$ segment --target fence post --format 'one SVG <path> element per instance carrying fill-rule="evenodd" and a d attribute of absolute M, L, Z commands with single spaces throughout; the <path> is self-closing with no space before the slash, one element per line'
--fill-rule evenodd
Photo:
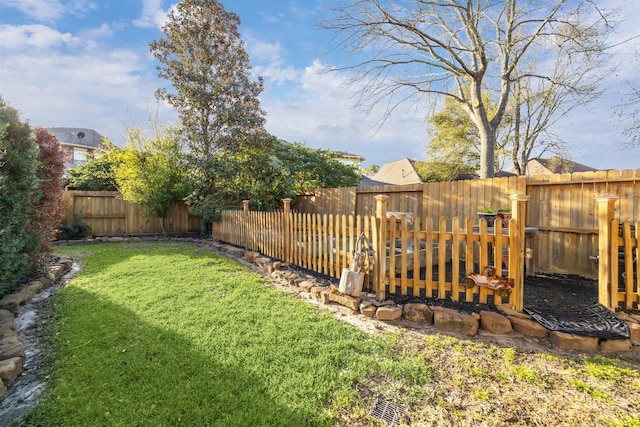
<path fill-rule="evenodd" d="M 510 236 L 510 249 L 512 245 L 511 238 L 514 237 L 519 240 L 514 246 L 516 253 L 509 253 L 509 274 L 514 280 L 514 287 L 515 299 L 513 308 L 517 311 L 522 312 L 524 303 L 524 264 L 533 259 L 531 254 L 526 252 L 534 250 L 532 248 L 528 248 L 524 241 L 526 240 L 525 228 L 526 216 L 526 206 L 529 196 L 525 194 L 516 194 L 509 196 L 512 203 L 512 217 L 516 222 L 518 233 L 514 236 Z"/>
<path fill-rule="evenodd" d="M 290 227 L 291 223 L 290 219 L 291 207 L 292 198 L 284 198 L 283 201 L 283 221 L 282 225 L 284 229 L 284 255 L 283 259 L 287 262 L 290 262 L 291 238 L 291 231 Z"/>
<path fill-rule="evenodd" d="M 254 248 L 252 242 L 250 242 L 250 239 L 253 239 L 253 233 L 250 232 L 249 221 L 249 206 L 250 200 L 246 199 L 242 201 L 243 205 L 243 214 L 244 218 L 241 225 L 242 241 L 244 247 L 248 250 L 253 250 Z"/>
<path fill-rule="evenodd" d="M 598 298 L 600 303 L 610 309 L 614 309 L 617 304 L 617 280 L 614 281 L 610 273 L 612 262 L 617 262 L 617 258 L 613 261 L 611 250 L 611 222 L 614 218 L 615 210 L 615 204 L 619 198 L 615 196 L 601 196 L 596 198 L 598 205 L 598 226 L 599 230 L 598 245 L 598 254 L 599 258 L 598 267 Z"/>
<path fill-rule="evenodd" d="M 384 283 L 386 275 L 386 235 L 387 231 L 386 229 L 387 219 L 386 215 L 387 211 L 387 202 L 390 196 L 384 195 L 375 195 L 376 205 L 376 217 L 380 224 L 379 229 L 379 240 L 376 244 L 377 248 L 377 255 L 378 259 L 373 261 L 379 265 L 378 276 L 374 278 L 374 291 L 378 300 L 383 301 L 386 297 L 385 283 Z"/>

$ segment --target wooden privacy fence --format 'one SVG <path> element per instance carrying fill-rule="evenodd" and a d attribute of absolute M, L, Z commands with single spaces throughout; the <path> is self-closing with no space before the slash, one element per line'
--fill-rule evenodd
<path fill-rule="evenodd" d="M 91 228 L 91 234 L 96 236 L 111 235 L 124 235 L 153 234 L 162 232 L 160 220 L 156 215 L 146 216 L 142 214 L 142 208 L 138 205 L 122 200 L 119 192 L 105 191 L 73 191 L 65 191 L 63 201 L 65 218 L 69 219 L 72 214 L 79 215 Z M 189 214 L 186 204 L 180 204 L 175 206 L 170 215 L 165 222 L 165 232 L 170 233 L 194 233 L 200 231 L 200 218 Z"/>
<path fill-rule="evenodd" d="M 597 197 L 607 195 L 620 198 L 613 215 L 620 221 L 640 222 L 640 170 L 608 171 L 557 174 L 528 177 L 514 177 L 417 184 L 351 188 L 347 189 L 324 189 L 296 196 L 293 208 L 299 212 L 324 214 L 375 215 L 375 194 L 385 194 L 389 196 L 389 210 L 411 212 L 418 218 L 432 218 L 435 222 L 441 217 L 449 218 L 474 218 L 478 209 L 487 206 L 502 208 L 511 194 L 527 194 L 529 199 L 525 226 L 538 229 L 538 234 L 533 240 L 535 256 L 535 269 L 542 272 L 569 273 L 596 278 L 597 270 L 590 258 L 598 254 Z"/>
<path fill-rule="evenodd" d="M 388 196 L 380 195 L 376 198 L 375 215 L 344 215 L 316 214 L 291 212 L 290 199 L 285 199 L 283 212 L 250 212 L 246 200 L 243 211 L 223 211 L 219 222 L 213 223 L 212 234 L 214 238 L 338 279 L 344 269 L 350 267 L 358 238 L 364 236 L 366 250 L 365 287 L 375 292 L 379 299 L 384 299 L 387 292 L 404 295 L 498 304 L 506 302 L 516 310 L 523 310 L 524 240 L 523 219 L 527 197 L 522 195 L 512 196 L 513 217 L 505 229 L 499 221 L 491 229 L 483 219 L 476 227 L 469 217 L 462 224 L 456 217 L 450 221 L 442 216 L 435 227 L 432 220 L 415 217 L 411 222 L 407 216 L 387 211 Z M 468 273 L 490 273 L 512 279 L 513 289 L 505 295 L 489 287 L 467 284 L 464 279 Z"/>

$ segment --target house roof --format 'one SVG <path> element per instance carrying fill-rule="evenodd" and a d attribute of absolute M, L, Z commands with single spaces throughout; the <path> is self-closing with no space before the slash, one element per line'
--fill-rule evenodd
<path fill-rule="evenodd" d="M 557 156 L 553 156 L 549 158 L 531 158 L 527 164 L 527 175 L 542 175 L 558 173 L 579 172 L 588 172 L 597 171 L 598 169 L 582 164 L 563 158 Z"/>
<path fill-rule="evenodd" d="M 383 165 L 377 173 L 371 177 L 373 180 L 388 184 L 400 185 L 409 184 L 417 184 L 422 182 L 413 165 L 414 162 L 408 158 L 404 158 Z"/>
<path fill-rule="evenodd" d="M 61 145 L 71 145 L 80 147 L 97 148 L 101 146 L 103 142 L 103 136 L 93 129 L 82 128 L 58 127 L 46 128 L 51 133 L 56 137 Z"/>
<path fill-rule="evenodd" d="M 369 177 L 363 176 L 362 175 L 359 187 L 364 187 L 381 186 L 388 185 L 388 183 L 377 181 Z"/>

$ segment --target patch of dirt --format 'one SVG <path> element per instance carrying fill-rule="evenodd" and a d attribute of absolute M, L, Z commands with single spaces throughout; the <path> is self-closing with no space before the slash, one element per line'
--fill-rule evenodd
<path fill-rule="evenodd" d="M 525 308 L 547 309 L 564 309 L 571 310 L 580 308 L 590 306 L 598 302 L 598 285 L 596 280 L 590 279 L 575 275 L 547 274 L 538 274 L 534 276 L 526 276 L 524 283 L 524 304 Z"/>

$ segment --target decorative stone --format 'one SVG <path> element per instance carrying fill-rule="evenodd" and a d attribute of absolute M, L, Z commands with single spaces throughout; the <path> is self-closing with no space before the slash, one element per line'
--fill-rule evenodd
<path fill-rule="evenodd" d="M 434 312 L 434 323 L 437 329 L 446 332 L 457 333 L 472 336 L 476 335 L 479 328 L 479 320 L 473 316 L 457 312 L 456 310 L 444 309 Z"/>
<path fill-rule="evenodd" d="M 107 242 L 112 243 L 119 243 L 124 241 L 124 237 L 111 237 L 107 239 Z"/>
<path fill-rule="evenodd" d="M 306 292 L 310 292 L 311 288 L 317 285 L 316 284 L 314 281 L 310 280 L 303 280 L 297 285 L 301 288 Z"/>
<path fill-rule="evenodd" d="M 426 304 L 422 303 L 409 303 L 404 306 L 403 311 L 403 315 L 406 320 L 423 324 L 432 325 L 433 323 L 433 312 Z"/>
<path fill-rule="evenodd" d="M 260 266 L 264 266 L 267 264 L 271 263 L 272 261 L 271 259 L 267 257 L 263 257 L 259 256 L 253 260 L 254 263 Z"/>
<path fill-rule="evenodd" d="M 598 347 L 598 338 L 594 337 L 582 336 L 555 331 L 550 332 L 550 340 L 553 345 L 563 350 L 574 350 L 582 352 L 595 352 Z"/>
<path fill-rule="evenodd" d="M 634 345 L 639 346 L 640 344 L 640 324 L 631 321 L 627 321 L 626 323 L 629 328 L 630 334 L 630 342 Z"/>
<path fill-rule="evenodd" d="M 44 285 L 39 281 L 31 281 L 27 287 L 33 294 L 34 295 L 41 291 L 44 287 Z"/>
<path fill-rule="evenodd" d="M 22 371 L 23 363 L 23 359 L 20 357 L 15 357 L 0 361 L 0 379 L 6 386 L 8 388 L 12 386 L 15 380 L 20 374 Z"/>
<path fill-rule="evenodd" d="M 544 327 L 535 321 L 513 316 L 508 316 L 507 318 L 511 323 L 513 328 L 516 332 L 520 333 L 525 336 L 533 337 L 538 338 L 544 338 L 548 336 L 549 331 Z"/>
<path fill-rule="evenodd" d="M 509 334 L 512 330 L 512 325 L 508 318 L 498 313 L 493 312 L 489 311 L 480 311 L 480 326 L 485 330 L 492 333 L 497 334 Z"/>
<path fill-rule="evenodd" d="M 15 315 L 18 315 L 19 306 L 23 305 L 27 301 L 24 294 L 18 293 L 10 294 L 4 296 L 0 301 L 0 309 L 8 310 Z"/>
<path fill-rule="evenodd" d="M 328 304 L 330 302 L 328 296 L 328 292 L 326 287 L 319 286 L 315 286 L 311 288 L 311 294 L 314 299 L 324 304 Z"/>
<path fill-rule="evenodd" d="M 512 308 L 507 304 L 499 304 L 495 306 L 500 312 L 507 316 L 517 317 L 520 318 L 525 319 L 529 319 L 532 317 L 526 313 L 522 313 L 517 311 Z"/>
<path fill-rule="evenodd" d="M 370 318 L 374 317 L 377 311 L 377 307 L 370 301 L 367 300 L 360 303 L 360 312 L 367 317 L 371 317 Z"/>
<path fill-rule="evenodd" d="M 391 321 L 396 320 L 402 317 L 403 311 L 401 307 L 397 306 L 393 306 L 385 305 L 386 306 L 379 307 L 376 312 L 376 316 L 378 320 L 385 321 Z"/>
<path fill-rule="evenodd" d="M 8 391 L 6 385 L 5 387 L 4 383 L 0 382 L 0 402 L 1 402 L 5 399 L 7 392 Z"/>
<path fill-rule="evenodd" d="M 351 309 L 354 311 L 358 311 L 359 307 L 360 297 L 355 297 L 341 293 L 330 292 L 328 296 L 330 302 L 335 302 Z"/>
<path fill-rule="evenodd" d="M 14 315 L 8 310 L 4 309 L 0 309 L 0 329 L 10 329 L 15 330 L 16 328 L 14 319 Z"/>
<path fill-rule="evenodd" d="M 260 253 L 259 252 L 251 251 L 245 251 L 244 255 L 244 259 L 245 259 L 250 262 L 254 262 L 260 255 Z"/>
<path fill-rule="evenodd" d="M 604 353 L 612 353 L 627 352 L 632 349 L 631 339 L 611 339 L 609 340 L 602 340 L 600 343 L 600 351 Z"/>
<path fill-rule="evenodd" d="M 9 359 L 15 357 L 20 357 L 26 360 L 23 344 L 18 340 L 17 336 L 9 336 L 1 339 L 0 342 L 0 360 L 4 360 Z"/>

